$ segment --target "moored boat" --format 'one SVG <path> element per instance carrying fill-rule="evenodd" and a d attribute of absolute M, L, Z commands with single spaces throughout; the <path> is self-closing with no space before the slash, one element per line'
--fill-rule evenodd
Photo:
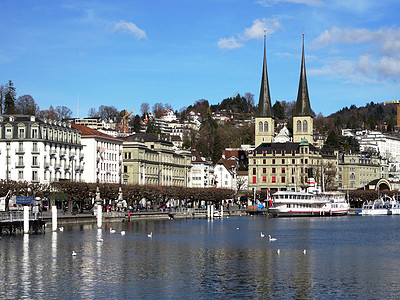
<path fill-rule="evenodd" d="M 275 217 L 290 216 L 294 217 L 301 216 L 336 216 L 349 214 L 349 205 L 345 198 L 345 194 L 341 193 L 325 193 L 317 192 L 319 193 L 308 192 L 280 191 L 273 194 L 273 199 L 269 208 L 269 213 Z"/>
<path fill-rule="evenodd" d="M 361 210 L 357 211 L 356 213 L 360 215 L 400 215 L 400 204 L 398 200 L 397 202 L 394 198 L 387 195 L 384 195 L 380 197 L 380 198 L 373 201 L 368 201 L 364 202 L 364 203 Z"/>
<path fill-rule="evenodd" d="M 309 186 L 306 191 L 302 191 L 298 192 L 294 191 L 279 191 L 273 194 L 268 210 L 271 215 L 275 217 L 280 217 L 284 216 L 288 217 L 309 216 L 337 216 L 349 214 L 349 204 L 346 200 L 345 194 L 338 192 L 322 192 L 320 188 L 316 184 L 313 178 L 311 169 L 309 169 Z"/>

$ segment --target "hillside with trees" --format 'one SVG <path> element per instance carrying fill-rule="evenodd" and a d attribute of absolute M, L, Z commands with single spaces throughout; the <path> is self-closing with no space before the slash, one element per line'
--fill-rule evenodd
<path fill-rule="evenodd" d="M 256 110 L 254 95 L 249 93 L 223 99 L 220 103 L 211 104 L 205 99 L 199 99 L 193 104 L 174 112 L 180 121 L 187 121 L 190 112 L 194 110 L 200 115 L 202 124 L 199 131 L 191 131 L 184 139 L 183 144 L 186 149 L 195 148 L 205 157 L 210 157 L 215 162 L 220 158 L 223 149 L 239 147 L 243 144 L 254 144 L 254 125 L 252 121 Z M 397 109 L 396 104 L 392 103 L 387 104 L 371 102 L 362 107 L 347 106 L 325 118 L 322 114 L 314 115 L 314 126 L 319 133 L 327 137 L 326 144 L 327 148 L 343 151 L 358 151 L 359 147 L 355 139 L 341 136 L 341 129 L 375 130 L 395 134 L 395 130 Z M 41 110 L 31 95 L 22 95 L 17 98 L 17 90 L 11 80 L 4 85 L 0 85 L 0 114 L 31 114 L 36 116 L 60 120 L 72 118 L 72 111 L 68 107 L 62 106 L 53 107 L 51 104 L 48 109 Z M 140 131 L 147 116 L 151 112 L 156 119 L 161 116 L 164 110 L 172 109 L 171 104 L 158 102 L 151 107 L 149 103 L 142 103 L 140 109 L 142 114 L 129 116 L 129 123 L 135 132 Z M 276 101 L 272 107 L 276 124 L 286 124 L 289 130 L 292 131 L 292 112 L 296 101 Z M 100 118 L 106 121 L 112 119 L 118 122 L 126 114 L 125 110 L 120 111 L 114 106 L 101 105 L 97 108 L 89 108 L 88 117 L 95 118 Z M 150 119 L 146 124 L 148 132 L 160 132 L 159 128 Z M 227 117 L 228 121 L 224 122 L 217 122 L 212 117 L 212 113 L 220 113 Z"/>

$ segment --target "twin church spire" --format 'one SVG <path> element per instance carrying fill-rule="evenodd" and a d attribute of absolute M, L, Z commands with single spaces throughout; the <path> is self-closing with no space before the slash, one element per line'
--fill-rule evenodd
<path fill-rule="evenodd" d="M 299 142 L 304 138 L 311 142 L 312 142 L 312 133 L 313 127 L 312 112 L 310 104 L 307 84 L 305 63 L 304 42 L 304 32 L 303 34 L 302 53 L 299 86 L 297 99 L 293 114 L 293 142 Z M 274 136 L 274 123 L 268 79 L 266 57 L 266 34 L 264 34 L 264 50 L 263 67 L 259 101 L 256 113 L 255 144 L 256 147 L 263 143 L 271 143 Z"/>
<path fill-rule="evenodd" d="M 267 69 L 266 52 L 266 33 L 264 33 L 264 51 L 263 66 L 261 84 L 259 101 L 257 110 L 256 115 L 258 117 L 273 117 L 270 94 L 269 86 Z"/>

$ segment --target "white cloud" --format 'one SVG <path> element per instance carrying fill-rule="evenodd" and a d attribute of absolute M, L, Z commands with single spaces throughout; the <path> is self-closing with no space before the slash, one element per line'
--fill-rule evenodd
<path fill-rule="evenodd" d="M 339 60 L 334 64 L 327 62 L 325 66 L 317 70 L 313 70 L 310 74 L 333 74 L 340 77 L 363 81 L 374 80 L 384 80 L 388 79 L 400 83 L 400 28 L 390 27 L 392 28 L 381 28 L 376 30 L 372 30 L 361 28 L 351 29 L 353 28 L 343 28 L 333 27 L 329 30 L 326 30 L 313 41 L 312 45 L 316 47 L 327 47 L 331 45 L 341 44 L 348 45 L 366 44 L 366 46 L 360 47 L 357 54 L 357 48 L 352 47 L 351 51 L 347 52 L 349 56 L 358 55 L 357 61 Z M 342 47 L 340 52 L 346 55 L 347 51 L 346 47 Z"/>
<path fill-rule="evenodd" d="M 222 49 L 226 49 L 231 50 L 238 48 L 243 47 L 242 43 L 238 42 L 238 40 L 244 42 L 249 40 L 262 38 L 264 34 L 265 29 L 267 34 L 272 34 L 283 27 L 280 22 L 278 18 L 272 18 L 268 19 L 264 18 L 262 19 L 255 19 L 251 27 L 243 29 L 243 32 L 238 34 L 237 37 L 221 38 L 218 42 L 218 47 Z"/>
<path fill-rule="evenodd" d="M 275 5 L 279 3 L 290 3 L 303 4 L 311 6 L 321 6 L 325 3 L 321 0 L 260 0 L 255 3 L 261 4 L 262 6 L 269 7 Z"/>
<path fill-rule="evenodd" d="M 229 38 L 221 38 L 217 43 L 219 48 L 222 49 L 231 50 L 242 47 L 244 45 L 239 43 L 238 43 L 235 37 L 231 37 Z"/>
<path fill-rule="evenodd" d="M 137 27 L 134 23 L 124 21 L 120 21 L 116 23 L 115 22 L 113 29 L 113 31 L 119 31 L 127 33 L 132 34 L 137 38 L 140 39 L 147 39 L 146 32 L 141 29 Z"/>
<path fill-rule="evenodd" d="M 269 19 L 264 18 L 262 19 L 257 19 L 253 21 L 253 25 L 249 28 L 245 28 L 243 32 L 239 36 L 240 39 L 245 41 L 248 40 L 262 38 L 264 34 L 264 30 L 266 30 L 267 34 L 272 34 L 276 32 L 277 30 L 282 28 L 282 26 L 280 22 L 277 18 L 273 18 Z"/>

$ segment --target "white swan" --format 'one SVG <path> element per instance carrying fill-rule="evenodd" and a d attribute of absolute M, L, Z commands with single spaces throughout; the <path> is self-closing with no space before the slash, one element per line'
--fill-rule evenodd
<path fill-rule="evenodd" d="M 268 235 L 269 239 L 269 241 L 276 241 L 277 239 L 276 238 L 272 238 L 271 235 Z"/>
<path fill-rule="evenodd" d="M 110 233 L 115 233 L 116 231 L 114 229 L 110 228 Z"/>
<path fill-rule="evenodd" d="M 125 231 L 121 231 L 121 235 L 124 236 L 126 232 Z"/>
<path fill-rule="evenodd" d="M 63 232 L 64 228 L 65 227 L 61 227 L 60 226 L 59 231 Z"/>
<path fill-rule="evenodd" d="M 260 235 L 262 238 L 266 236 L 261 232 Z"/>
<path fill-rule="evenodd" d="M 152 238 L 153 233 L 152 232 L 149 234 L 146 235 L 150 238 Z"/>
<path fill-rule="evenodd" d="M 280 254 L 280 249 L 277 249 L 277 254 Z"/>
<path fill-rule="evenodd" d="M 72 256 L 76 256 L 77 254 L 73 249 L 72 254 Z"/>
<path fill-rule="evenodd" d="M 303 254 L 306 254 L 306 249 L 304 249 L 303 252 Z"/>

